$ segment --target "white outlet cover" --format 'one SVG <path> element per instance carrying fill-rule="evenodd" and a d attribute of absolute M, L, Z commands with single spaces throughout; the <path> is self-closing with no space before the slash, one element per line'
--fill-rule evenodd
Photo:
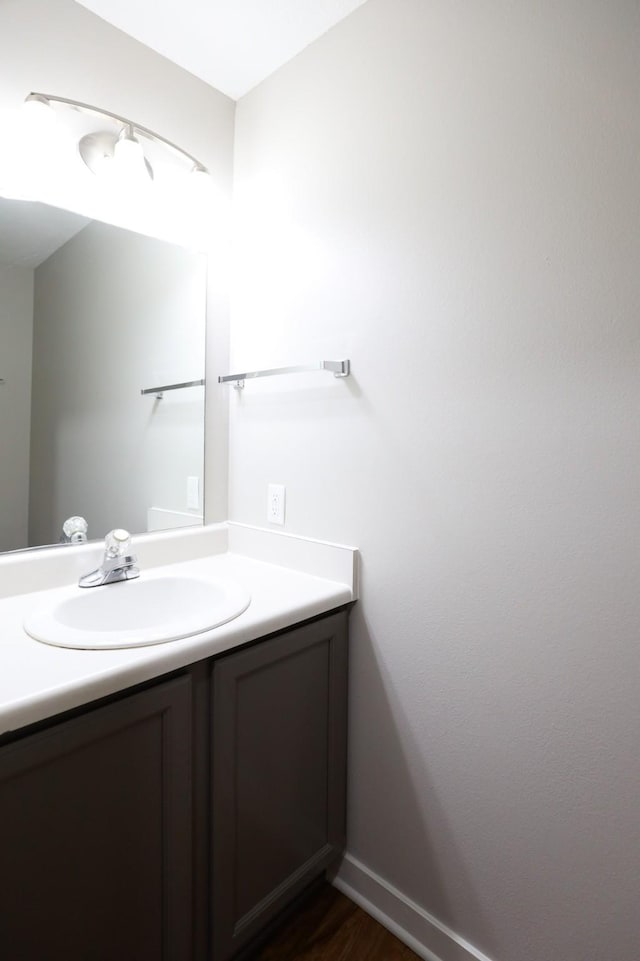
<path fill-rule="evenodd" d="M 285 519 L 285 506 L 286 490 L 284 485 L 278 484 L 268 484 L 267 509 L 267 521 L 273 524 L 284 525 Z"/>

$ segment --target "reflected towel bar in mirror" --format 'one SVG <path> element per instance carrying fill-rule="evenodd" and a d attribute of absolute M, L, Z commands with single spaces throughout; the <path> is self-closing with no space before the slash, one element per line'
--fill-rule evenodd
<path fill-rule="evenodd" d="M 155 394 L 157 399 L 162 399 L 164 391 L 175 390 L 199 386 L 204 386 L 205 382 L 203 378 L 196 380 L 157 387 L 140 390 L 142 395 Z"/>
<path fill-rule="evenodd" d="M 308 365 L 292 366 L 232 374 L 218 377 L 218 383 L 227 383 L 232 382 L 235 389 L 243 389 L 245 380 L 255 378 L 286 374 L 323 370 L 331 371 L 336 378 L 344 378 L 350 375 L 350 360 L 337 361 L 324 360 L 314 364 Z"/>

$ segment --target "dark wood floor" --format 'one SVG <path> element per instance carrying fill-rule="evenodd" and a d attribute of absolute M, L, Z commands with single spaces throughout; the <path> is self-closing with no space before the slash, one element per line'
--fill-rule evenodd
<path fill-rule="evenodd" d="M 418 956 L 360 908 L 330 885 L 326 884 L 314 893 L 254 957 L 256 961 L 419 961 Z"/>

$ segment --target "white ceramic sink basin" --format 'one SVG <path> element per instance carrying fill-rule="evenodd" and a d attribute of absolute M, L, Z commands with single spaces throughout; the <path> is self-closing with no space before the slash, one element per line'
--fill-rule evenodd
<path fill-rule="evenodd" d="M 231 620 L 243 612 L 250 604 L 250 595 L 240 584 L 215 578 L 173 575 L 145 576 L 144 571 L 140 578 L 90 589 L 71 588 L 53 592 L 49 602 L 25 616 L 24 628 L 31 637 L 44 643 L 68 648 L 91 649 L 128 648 L 170 642 L 207 631 Z"/>

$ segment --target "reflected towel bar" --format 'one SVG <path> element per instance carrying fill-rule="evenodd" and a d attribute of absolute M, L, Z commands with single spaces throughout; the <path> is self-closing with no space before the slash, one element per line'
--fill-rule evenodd
<path fill-rule="evenodd" d="M 206 385 L 204 379 L 200 379 L 187 382 L 179 383 L 141 390 L 141 395 L 155 394 L 158 399 L 162 399 L 164 391 L 167 391 Z"/>
<path fill-rule="evenodd" d="M 218 383 L 226 383 L 233 382 L 234 389 L 243 389 L 245 380 L 250 379 L 285 374 L 324 370 L 332 372 L 336 378 L 344 378 L 350 375 L 350 361 L 348 360 L 334 361 L 326 360 L 310 365 L 291 366 L 233 374 L 218 377 Z"/>

